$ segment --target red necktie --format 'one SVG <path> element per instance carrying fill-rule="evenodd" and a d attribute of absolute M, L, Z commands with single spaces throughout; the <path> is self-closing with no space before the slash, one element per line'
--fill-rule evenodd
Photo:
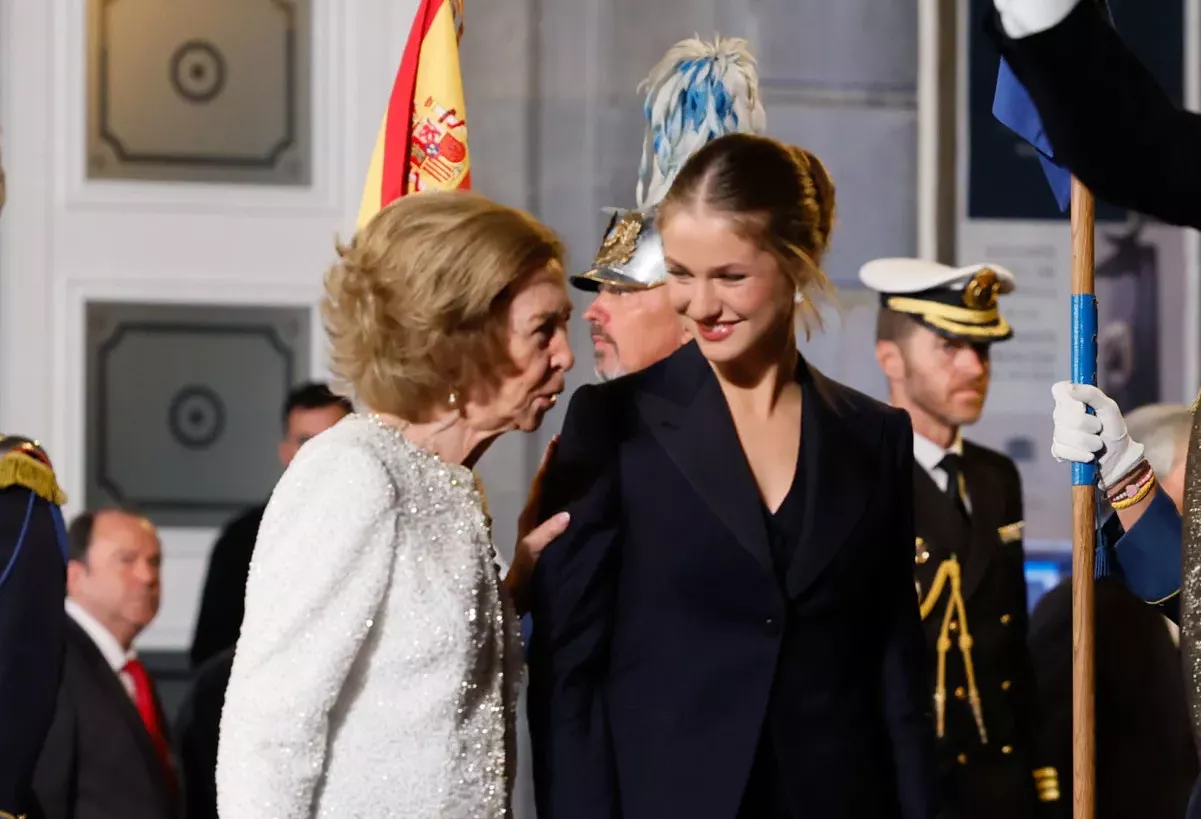
<path fill-rule="evenodd" d="M 133 679 L 135 691 L 135 703 L 138 711 L 155 747 L 169 782 L 174 783 L 174 772 L 165 735 L 161 725 L 151 680 L 141 660 L 133 659 L 127 662 L 123 669 Z"/>

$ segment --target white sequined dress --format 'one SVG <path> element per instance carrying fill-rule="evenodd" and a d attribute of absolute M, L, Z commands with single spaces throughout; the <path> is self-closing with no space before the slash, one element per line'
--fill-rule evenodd
<path fill-rule="evenodd" d="M 372 417 L 353 415 L 305 444 L 277 485 L 262 520 L 248 582 L 245 615 L 222 716 L 217 773 L 219 815 L 225 819 L 305 819 L 309 817 L 439 819 L 509 817 L 509 788 L 514 761 L 514 714 L 521 664 L 520 627 L 499 581 L 486 511 L 471 470 L 438 459 Z"/>

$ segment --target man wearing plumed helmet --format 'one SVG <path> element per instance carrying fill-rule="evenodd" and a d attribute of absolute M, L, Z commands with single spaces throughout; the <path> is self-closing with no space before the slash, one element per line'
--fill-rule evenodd
<path fill-rule="evenodd" d="M 604 239 L 589 270 L 571 277 L 573 286 L 597 295 L 583 315 L 591 327 L 597 377 L 606 380 L 645 368 L 674 352 L 688 339 L 661 286 L 666 278 L 661 241 L 654 225 L 654 211 L 667 192 L 678 170 L 697 149 L 721 135 L 739 132 L 763 134 L 766 120 L 759 93 L 755 60 L 744 39 L 717 37 L 712 43 L 691 37 L 672 46 L 639 87 L 646 94 L 644 108 L 647 121 L 634 210 L 613 209 Z"/>

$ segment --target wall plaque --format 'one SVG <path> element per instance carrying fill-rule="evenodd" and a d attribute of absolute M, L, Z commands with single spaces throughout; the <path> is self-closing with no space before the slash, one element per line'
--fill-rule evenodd
<path fill-rule="evenodd" d="M 308 185 L 311 177 L 310 102 L 311 72 L 311 0 L 88 0 L 88 124 L 87 165 L 89 178 Z"/>
<path fill-rule="evenodd" d="M 308 308 L 214 307 L 95 302 L 87 305 L 87 468 L 86 503 L 89 508 L 117 505 L 141 510 L 161 526 L 217 527 L 245 507 L 265 501 L 280 474 L 275 448 L 281 436 L 281 410 L 289 388 L 309 377 L 310 317 Z"/>

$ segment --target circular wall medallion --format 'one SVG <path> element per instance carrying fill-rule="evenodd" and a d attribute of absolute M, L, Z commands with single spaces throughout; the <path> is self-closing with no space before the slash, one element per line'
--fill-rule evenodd
<path fill-rule="evenodd" d="M 168 413 L 168 425 L 173 438 L 180 444 L 189 449 L 204 449 L 212 445 L 223 433 L 226 421 L 224 404 L 218 394 L 208 387 L 195 385 L 184 387 L 172 398 Z"/>
<path fill-rule="evenodd" d="M 227 70 L 225 61 L 219 50 L 210 43 L 200 40 L 190 40 L 178 47 L 172 55 L 170 62 L 170 79 L 172 87 L 178 95 L 193 103 L 207 103 L 217 97 L 225 86 Z"/>

